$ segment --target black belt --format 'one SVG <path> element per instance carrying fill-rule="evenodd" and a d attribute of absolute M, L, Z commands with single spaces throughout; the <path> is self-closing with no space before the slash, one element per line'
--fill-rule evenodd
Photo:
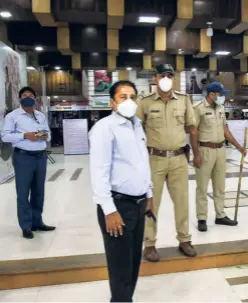
<path fill-rule="evenodd" d="M 45 156 L 47 154 L 46 151 L 47 150 L 35 151 L 29 151 L 18 148 L 15 148 L 14 151 L 18 153 L 24 154 L 32 156 Z"/>
<path fill-rule="evenodd" d="M 114 199 L 119 200 L 125 199 L 126 200 L 131 200 L 135 202 L 137 204 L 139 204 L 143 202 L 147 199 L 147 195 L 145 194 L 144 194 L 140 196 L 132 196 L 120 193 L 113 191 L 112 190 L 112 195 Z"/>

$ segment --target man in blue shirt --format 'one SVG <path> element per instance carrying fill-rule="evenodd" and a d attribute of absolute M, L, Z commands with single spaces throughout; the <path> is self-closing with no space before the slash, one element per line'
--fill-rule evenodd
<path fill-rule="evenodd" d="M 13 160 L 13 164 L 15 172 L 17 199 L 17 211 L 19 224 L 23 232 L 23 237 L 31 240 L 34 236 L 32 231 L 53 231 L 55 227 L 45 225 L 42 220 L 42 216 L 44 200 L 44 189 L 45 185 L 47 161 L 46 146 L 46 142 L 50 140 L 50 131 L 44 114 L 34 109 L 36 94 L 32 88 L 28 87 L 24 87 L 19 91 L 19 96 L 21 107 L 13 111 L 6 116 L 1 135 L 2 141 L 7 143 L 11 143 L 14 149 Z"/>
<path fill-rule="evenodd" d="M 148 153 L 146 145 L 146 138 L 142 126 L 141 121 L 135 116 L 137 107 L 136 102 L 137 94 L 137 90 L 134 84 L 129 81 L 119 81 L 112 86 L 110 90 L 110 94 L 113 111 L 112 115 L 102 119 L 93 126 L 90 135 L 90 168 L 91 180 L 95 203 L 98 204 L 98 220 L 102 232 L 107 260 L 111 292 L 111 302 L 131 302 L 136 285 L 141 261 L 144 229 L 145 213 L 149 216 L 153 215 L 153 210 L 152 187 Z"/>

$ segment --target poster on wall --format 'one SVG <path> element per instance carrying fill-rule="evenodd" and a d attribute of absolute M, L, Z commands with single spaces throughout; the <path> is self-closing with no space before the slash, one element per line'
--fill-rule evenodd
<path fill-rule="evenodd" d="M 207 74 L 206 72 L 202 71 L 186 71 L 186 92 L 187 94 L 196 95 L 204 95 L 206 94 Z"/>
<path fill-rule="evenodd" d="M 19 91 L 21 78 L 20 77 L 20 58 L 19 54 L 4 44 L 5 43 L 0 42 L 0 133 L 3 126 L 4 121 L 4 117 L 13 110 L 19 107 L 19 103 L 18 94 Z M 0 183 L 2 183 L 14 176 L 14 171 L 12 165 L 12 148 L 11 144 L 5 143 L 0 140 Z"/>
<path fill-rule="evenodd" d="M 95 71 L 94 72 L 94 93 L 97 94 L 109 94 L 109 90 L 112 84 L 112 73 L 105 70 L 97 70 Z"/>
<path fill-rule="evenodd" d="M 72 155 L 87 154 L 89 153 L 88 134 L 88 120 L 86 119 L 64 119 L 63 122 L 63 127 L 64 149 L 64 154 L 67 155 Z"/>

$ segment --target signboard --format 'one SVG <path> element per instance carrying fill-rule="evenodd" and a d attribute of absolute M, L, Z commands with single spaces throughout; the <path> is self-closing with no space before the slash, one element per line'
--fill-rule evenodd
<path fill-rule="evenodd" d="M 248 121 L 246 120 L 227 120 L 228 126 L 233 135 L 240 145 L 243 146 L 244 144 L 244 138 L 245 128 L 248 127 Z"/>
<path fill-rule="evenodd" d="M 88 120 L 86 119 L 64 119 L 63 122 L 63 127 L 64 149 L 64 154 L 67 155 L 72 155 L 87 154 L 89 153 L 88 132 Z"/>
<path fill-rule="evenodd" d="M 110 96 L 108 95 L 104 95 L 100 96 L 100 95 L 98 96 L 92 96 L 91 99 L 91 106 L 94 107 L 109 107 L 110 100 Z"/>
<path fill-rule="evenodd" d="M 50 106 L 49 111 L 73 111 L 88 110 L 89 108 L 88 106 L 72 105 L 58 105 L 54 106 Z"/>

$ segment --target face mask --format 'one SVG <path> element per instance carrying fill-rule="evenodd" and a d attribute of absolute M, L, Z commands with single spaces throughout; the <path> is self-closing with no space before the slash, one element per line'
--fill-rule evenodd
<path fill-rule="evenodd" d="M 218 105 L 222 105 L 225 101 L 225 96 L 218 96 L 216 100 L 215 101 L 216 104 Z"/>
<path fill-rule="evenodd" d="M 127 100 L 117 105 L 117 112 L 122 116 L 126 118 L 131 118 L 135 116 L 137 108 L 137 104 L 132 100 L 131 99 L 127 99 Z"/>
<path fill-rule="evenodd" d="M 172 89 L 172 85 L 173 85 L 172 79 L 165 77 L 161 79 L 160 78 L 159 85 L 160 89 L 165 92 L 167 92 L 171 90 Z"/>
<path fill-rule="evenodd" d="M 20 101 L 22 106 L 25 107 L 33 107 L 35 103 L 35 100 L 34 99 L 30 97 L 27 97 L 25 98 Z"/>

